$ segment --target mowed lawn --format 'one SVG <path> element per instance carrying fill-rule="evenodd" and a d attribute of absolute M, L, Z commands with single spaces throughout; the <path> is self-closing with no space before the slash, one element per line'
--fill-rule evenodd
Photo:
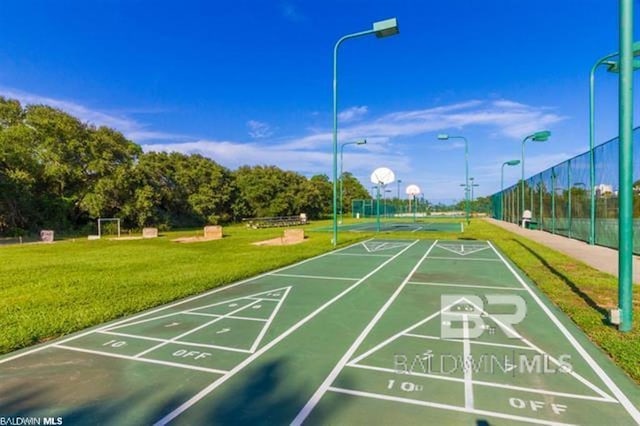
<path fill-rule="evenodd" d="M 309 238 L 302 244 L 289 246 L 255 246 L 250 243 L 283 235 L 283 229 L 252 230 L 241 226 L 226 227 L 224 240 L 187 244 L 181 244 L 169 241 L 180 236 L 195 235 L 196 231 L 164 233 L 159 239 L 123 241 L 75 239 L 46 244 L 0 247 L 0 331 L 0 353 L 5 353 L 180 298 L 195 294 L 292 263 L 331 250 L 331 232 L 313 232 L 315 228 L 330 225 L 330 220 L 304 227 Z M 384 233 L 340 232 L 340 245 L 346 245 L 371 237 L 405 239 L 423 238 L 491 240 L 505 253 L 597 344 L 636 381 L 640 383 L 640 287 L 634 285 L 634 330 L 629 333 L 621 333 L 603 321 L 607 310 L 617 304 L 617 279 L 595 270 L 576 260 L 479 219 L 474 219 L 462 234 L 429 231 Z"/>

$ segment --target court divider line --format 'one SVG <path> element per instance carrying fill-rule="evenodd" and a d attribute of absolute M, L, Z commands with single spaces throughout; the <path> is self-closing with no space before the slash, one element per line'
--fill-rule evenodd
<path fill-rule="evenodd" d="M 391 257 L 394 255 L 388 254 L 368 254 L 350 253 L 336 253 L 332 255 L 348 256 L 367 257 Z"/>
<path fill-rule="evenodd" d="M 564 426 L 572 426 L 570 424 L 543 420 L 483 410 L 475 409 L 467 410 L 463 407 L 440 403 L 422 401 L 399 397 L 352 390 L 335 387 L 330 387 L 329 390 L 333 392 L 357 396 L 389 401 L 406 403 L 416 405 L 442 409 L 486 416 L 491 416 L 511 420 L 515 420 L 543 425 Z"/>
<path fill-rule="evenodd" d="M 52 346 L 56 348 L 73 351 L 92 354 L 135 361 L 162 365 L 193 370 L 202 371 L 218 374 L 224 374 L 228 371 L 201 367 L 185 364 L 177 363 L 146 358 L 135 358 L 132 356 L 105 352 L 68 346 L 61 344 L 53 344 Z"/>
<path fill-rule="evenodd" d="M 465 396 L 465 408 L 468 410 L 474 410 L 473 380 L 472 373 L 472 366 L 468 365 L 463 367 Z M 462 339 L 464 360 L 471 360 L 471 349 L 469 341 L 468 315 L 464 314 L 462 317 L 463 327 L 463 335 Z"/>
<path fill-rule="evenodd" d="M 284 301 L 288 295 L 291 289 L 291 286 L 288 286 L 285 291 L 277 305 L 273 310 L 265 325 L 262 327 L 261 331 L 257 337 L 254 341 L 250 349 L 251 354 L 255 351 L 259 345 L 274 319 L 277 313 L 280 309 Z"/>
<path fill-rule="evenodd" d="M 503 261 L 505 265 L 527 291 L 540 307 L 556 326 L 576 350 L 605 384 L 623 406 L 631 417 L 640 425 L 640 412 L 627 397 L 581 345 L 562 323 L 541 300 L 538 296 L 492 244 L 488 241 L 489 244 L 494 251 Z"/>
<path fill-rule="evenodd" d="M 530 388 L 494 382 L 490 382 L 479 380 L 473 380 L 472 384 L 481 386 L 513 390 L 538 394 L 565 397 L 574 399 L 578 399 L 612 403 L 618 404 L 619 402 L 613 399 L 609 399 L 597 396 L 583 395 L 564 392 L 553 391 L 542 389 Z M 413 371 L 407 374 L 409 376 L 453 382 L 463 384 L 465 380 L 463 378 L 418 372 Z M 363 364 L 350 364 L 346 365 L 351 368 L 362 369 L 381 372 L 385 373 L 398 374 L 398 371 L 390 368 L 380 367 Z"/>
<path fill-rule="evenodd" d="M 284 277 L 292 278 L 315 279 L 333 280 L 338 281 L 342 280 L 347 281 L 358 281 L 362 278 L 335 277 L 320 276 L 310 275 L 290 274 L 272 273 L 271 276 Z"/>
<path fill-rule="evenodd" d="M 260 300 L 255 300 L 255 301 L 232 311 L 228 315 L 224 315 L 218 318 L 216 318 L 187 331 L 164 342 L 152 347 L 145 350 L 135 355 L 134 358 L 140 357 L 146 354 L 169 344 L 174 343 L 182 338 L 202 329 L 220 321 L 226 318 L 230 315 L 232 315 L 256 304 L 260 302 Z"/>
<path fill-rule="evenodd" d="M 502 262 L 498 259 L 476 258 L 469 257 L 465 256 L 455 257 L 435 256 L 431 256 L 433 257 L 429 257 L 429 260 L 439 260 L 468 261 L 479 261 L 498 262 Z"/>
<path fill-rule="evenodd" d="M 0 359 L 1 364 L 35 353 L 54 346 L 58 344 L 62 344 L 76 339 L 81 338 L 99 331 L 113 328 L 133 320 L 151 315 L 161 311 L 227 290 L 270 275 L 275 272 L 282 271 L 325 257 L 337 251 L 339 252 L 363 243 L 364 242 L 358 242 L 348 246 L 332 251 L 321 254 L 301 261 L 291 265 L 284 266 L 273 271 L 269 271 L 228 285 L 221 286 L 203 293 L 195 295 L 179 301 L 162 305 L 156 308 L 105 325 L 72 335 L 59 341 L 55 341 L 29 350 L 27 350 L 15 355 Z M 365 242 L 373 240 L 373 238 L 363 241 Z M 176 314 L 169 314 L 164 317 L 170 316 Z M 155 319 L 161 318 L 157 316 Z"/>
<path fill-rule="evenodd" d="M 425 282 L 421 282 L 411 281 L 407 283 L 413 285 L 436 286 L 451 287 L 474 288 L 478 288 L 491 289 L 502 290 L 523 291 L 527 291 L 522 288 L 511 287 L 489 286 L 485 286 L 469 284 L 455 284 L 445 283 Z"/>
<path fill-rule="evenodd" d="M 300 411 L 290 425 L 297 426 L 301 425 L 315 407 L 339 374 L 347 364 L 355 352 L 362 343 L 366 337 L 395 300 L 408 283 L 410 279 L 420 266 L 437 243 L 436 239 L 426 252 L 419 260 L 383 306 L 379 310 L 345 353 L 322 383 Z"/>
<path fill-rule="evenodd" d="M 415 240 L 395 255 L 378 266 L 358 281 L 329 300 L 267 344 L 237 365 L 226 374 L 216 380 L 178 407 L 153 424 L 155 426 L 162 426 L 167 424 L 205 397 L 256 359 L 276 345 L 330 306 L 359 286 L 368 279 L 420 241 L 421 240 Z"/>
<path fill-rule="evenodd" d="M 502 347 L 512 349 L 529 350 L 536 351 L 534 348 L 526 346 L 505 344 L 500 343 L 486 342 L 470 340 L 471 345 L 482 345 L 487 346 Z M 450 342 L 462 342 L 462 339 L 448 338 L 450 339 L 440 337 L 411 333 L 405 333 L 404 336 L 408 336 L 412 337 L 425 339 L 430 340 L 438 340 Z"/>

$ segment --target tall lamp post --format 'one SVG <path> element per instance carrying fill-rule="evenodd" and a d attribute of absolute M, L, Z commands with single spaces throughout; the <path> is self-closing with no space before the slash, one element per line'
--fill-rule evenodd
<path fill-rule="evenodd" d="M 521 212 L 521 216 L 524 212 L 525 208 L 524 177 L 525 179 L 525 153 L 524 148 L 526 140 L 530 140 L 536 142 L 544 142 L 548 140 L 551 135 L 550 131 L 544 130 L 546 131 L 539 131 L 525 137 L 522 142 L 521 171 L 522 169 L 521 178 L 521 205 L 522 209 Z"/>
<path fill-rule="evenodd" d="M 600 65 L 607 65 L 607 71 L 617 73 L 620 71 L 619 61 L 613 61 L 612 59 L 619 56 L 619 52 L 615 52 L 605 56 L 600 59 L 592 66 L 589 76 L 589 150 L 590 172 L 590 217 L 589 244 L 595 244 L 595 212 L 596 208 L 595 204 L 595 158 L 594 154 L 595 140 L 595 72 Z M 633 56 L 640 56 L 640 42 L 634 42 L 632 46 Z M 640 61 L 633 59 L 633 69 L 636 70 L 640 68 Z"/>
<path fill-rule="evenodd" d="M 474 187 L 478 187 L 480 185 L 475 183 L 474 182 L 475 177 L 471 177 L 470 179 L 469 177 L 470 182 L 471 194 L 471 200 L 472 204 L 474 200 Z"/>
<path fill-rule="evenodd" d="M 468 143 L 467 139 L 463 136 L 454 136 L 446 134 L 440 134 L 436 137 L 440 140 L 459 139 L 463 139 L 465 143 L 465 184 L 467 188 L 465 192 L 465 199 L 466 221 L 468 225 L 470 222 L 470 218 L 469 193 L 468 189 L 469 181 L 468 153 Z"/>
<path fill-rule="evenodd" d="M 343 173 L 343 157 L 344 147 L 347 145 L 353 145 L 351 144 L 359 145 L 363 145 L 367 143 L 366 139 L 361 140 L 352 142 L 348 142 L 341 144 L 340 157 L 340 179 L 339 177 L 340 183 L 340 223 L 342 223 L 343 217 L 343 207 L 344 209 L 343 200 L 343 182 L 344 178 Z"/>
<path fill-rule="evenodd" d="M 338 127 L 337 106 L 338 102 L 337 95 L 337 56 L 339 46 L 346 40 L 363 36 L 374 34 L 379 38 L 395 35 L 399 33 L 399 30 L 396 17 L 386 20 L 373 23 L 372 29 L 346 35 L 340 38 L 335 44 L 333 54 L 333 138 L 332 142 L 333 148 L 333 239 L 332 241 L 333 247 L 337 247 L 338 239 L 337 206 L 337 148 L 338 144 L 337 139 Z"/>
<path fill-rule="evenodd" d="M 511 160 L 504 162 L 501 167 L 501 193 L 500 199 L 501 205 L 500 220 L 504 220 L 504 205 L 503 201 L 504 181 L 504 169 L 505 165 L 510 166 L 515 166 L 519 164 L 520 164 L 520 160 Z"/>
<path fill-rule="evenodd" d="M 402 180 L 398 179 L 397 182 L 397 198 L 398 204 L 401 208 L 400 195 L 400 183 L 402 183 Z"/>

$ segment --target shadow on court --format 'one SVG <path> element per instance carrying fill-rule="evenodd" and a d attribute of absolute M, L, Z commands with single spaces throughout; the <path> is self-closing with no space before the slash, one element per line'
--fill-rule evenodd
<path fill-rule="evenodd" d="M 202 402 L 208 405 L 206 409 L 210 414 L 206 420 L 212 424 L 232 424 L 255 425 L 289 424 L 307 402 L 317 385 L 301 383 L 300 377 L 306 374 L 297 374 L 296 368 L 286 358 L 282 357 L 271 361 L 258 368 L 252 368 L 241 375 L 248 378 L 238 388 L 226 391 L 221 388 L 222 393 L 216 393 L 216 396 Z M 314 422 L 321 424 L 327 424 L 340 408 L 342 403 L 314 410 L 313 414 Z M 199 414 L 194 413 L 200 422 Z M 187 413 L 189 421 L 192 417 Z"/>

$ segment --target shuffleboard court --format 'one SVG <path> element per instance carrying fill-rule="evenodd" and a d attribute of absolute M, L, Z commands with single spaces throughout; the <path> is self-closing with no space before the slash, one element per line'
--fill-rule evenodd
<path fill-rule="evenodd" d="M 0 358 L 0 417 L 61 418 L 64 424 L 356 424 L 440 423 L 445 424 L 640 424 L 640 388 L 630 380 L 525 278 L 521 272 L 488 241 L 374 240 L 359 243 L 241 282 Z"/>
<path fill-rule="evenodd" d="M 379 225 L 379 230 L 383 232 L 408 232 L 410 233 L 436 231 L 443 232 L 464 232 L 464 223 L 461 221 L 448 221 L 436 219 L 430 220 L 421 219 L 414 221 L 408 219 L 404 221 L 397 219 L 393 220 L 383 219 Z M 374 232 L 378 231 L 378 223 L 374 220 L 363 220 L 361 222 L 342 224 L 338 225 L 340 230 L 350 232 Z M 313 229 L 313 230 L 330 232 L 333 228 L 330 226 Z"/>

